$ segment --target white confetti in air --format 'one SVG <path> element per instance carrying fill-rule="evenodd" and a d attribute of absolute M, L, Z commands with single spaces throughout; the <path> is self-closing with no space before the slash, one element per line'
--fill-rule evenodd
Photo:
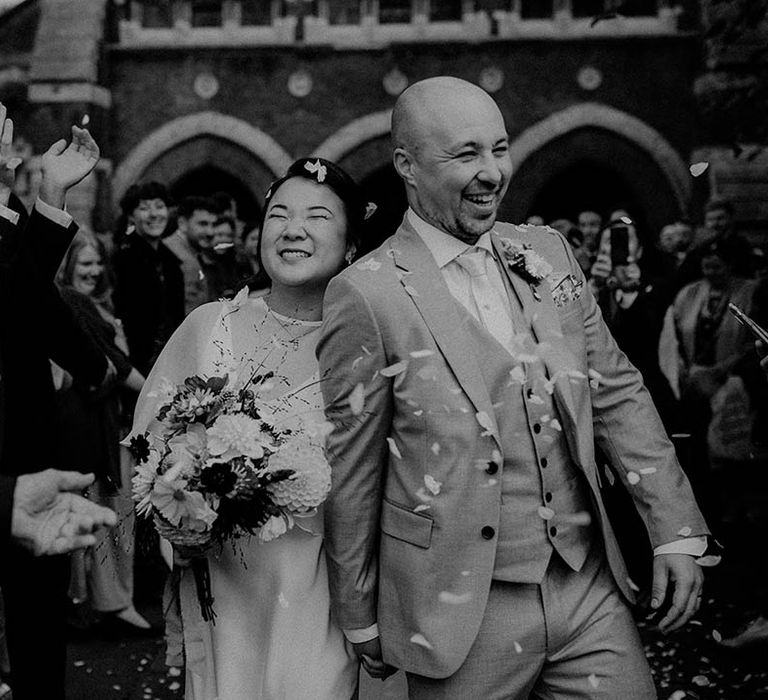
<path fill-rule="evenodd" d="M 550 508 L 545 506 L 541 506 L 538 508 L 538 512 L 541 518 L 545 520 L 551 520 L 555 516 L 555 512 Z"/>
<path fill-rule="evenodd" d="M 436 366 L 428 365 L 418 370 L 417 375 L 419 378 L 425 381 L 433 379 L 436 377 L 437 371 Z"/>
<path fill-rule="evenodd" d="M 457 605 L 458 604 L 464 604 L 470 601 L 473 595 L 469 592 L 462 594 L 455 594 L 447 591 L 443 591 L 438 594 L 438 600 L 444 603 Z"/>
<path fill-rule="evenodd" d="M 683 700 L 687 697 L 685 691 L 681 690 L 677 690 L 670 696 L 669 700 Z"/>
<path fill-rule="evenodd" d="M 423 635 L 419 633 L 416 633 L 410 638 L 410 642 L 431 650 L 433 647 Z"/>
<path fill-rule="evenodd" d="M 589 369 L 588 373 L 590 380 L 590 385 L 593 389 L 597 389 L 602 378 L 602 375 L 594 369 Z"/>
<path fill-rule="evenodd" d="M 562 427 L 560 423 L 557 419 L 555 419 L 550 422 L 550 427 L 554 430 L 558 431 L 562 431 Z"/>
<path fill-rule="evenodd" d="M 285 608 L 289 608 L 289 603 L 287 599 L 283 593 L 281 592 L 278 597 L 278 601 L 281 607 Z"/>
<path fill-rule="evenodd" d="M 626 580 L 628 585 L 630 589 L 636 592 L 640 592 L 640 588 L 631 578 L 627 577 Z"/>
<path fill-rule="evenodd" d="M 709 163 L 705 161 L 701 161 L 690 165 L 689 171 L 693 177 L 698 177 L 704 173 L 709 167 Z"/>
<path fill-rule="evenodd" d="M 181 668 L 177 667 L 169 667 L 168 670 L 168 675 L 172 677 L 179 677 L 181 674 Z"/>
<path fill-rule="evenodd" d="M 417 506 L 413 509 L 413 513 L 417 513 L 428 510 L 432 507 L 431 506 L 427 504 L 421 504 Z"/>
<path fill-rule="evenodd" d="M 536 394 L 532 394 L 529 399 L 529 403 L 536 405 L 543 405 L 545 404 L 545 400 Z"/>
<path fill-rule="evenodd" d="M 692 682 L 696 685 L 700 687 L 705 687 L 710 685 L 710 681 L 706 676 L 702 675 L 697 675 L 692 678 Z"/>
<path fill-rule="evenodd" d="M 718 643 L 722 642 L 722 637 L 721 633 L 717 630 L 713 630 L 712 633 L 712 638 Z"/>
<path fill-rule="evenodd" d="M 611 469 L 606 465 L 604 468 L 604 472 L 607 480 L 608 481 L 610 486 L 613 486 L 615 483 L 615 477 Z"/>
<path fill-rule="evenodd" d="M 467 575 L 468 577 L 471 573 L 471 571 L 467 570 L 465 570 L 461 572 L 461 575 L 466 577 Z"/>
<path fill-rule="evenodd" d="M 642 475 L 647 475 L 652 474 L 657 472 L 657 468 L 653 467 L 648 467 L 646 468 L 640 469 L 639 472 Z"/>
<path fill-rule="evenodd" d="M 520 654 L 523 650 L 522 647 L 519 642 L 515 641 L 514 644 L 514 648 L 516 653 Z"/>
<path fill-rule="evenodd" d="M 359 363 L 363 360 L 363 356 L 358 356 L 353 362 L 351 367 L 353 371 L 355 370 Z"/>
<path fill-rule="evenodd" d="M 588 676 L 588 681 L 591 687 L 596 689 L 599 686 L 600 680 L 594 673 Z"/>
<path fill-rule="evenodd" d="M 76 660 L 73 665 L 76 667 L 80 667 L 84 666 L 86 662 L 81 660 Z"/>
<path fill-rule="evenodd" d="M 411 358 L 418 359 L 428 357 L 434 355 L 434 351 L 427 349 L 422 350 L 414 351 L 410 353 Z"/>
<path fill-rule="evenodd" d="M 498 482 L 496 479 L 492 478 L 488 480 L 487 485 L 490 487 L 495 486 Z"/>
<path fill-rule="evenodd" d="M 517 366 L 511 370 L 509 374 L 512 381 L 522 384 L 526 381 L 526 375 L 524 370 L 521 366 Z"/>
<path fill-rule="evenodd" d="M 401 460 L 402 456 L 393 438 L 387 436 L 386 440 L 388 444 L 390 452 L 397 458 Z"/>
<path fill-rule="evenodd" d="M 116 691 L 120 691 L 121 690 L 121 686 L 116 684 L 112 686 L 112 689 Z"/>
<path fill-rule="evenodd" d="M 178 681 L 174 681 L 168 685 L 168 689 L 175 692 L 176 691 L 180 689 L 180 684 Z"/>
<path fill-rule="evenodd" d="M 682 537 L 687 537 L 691 535 L 692 530 L 689 526 L 685 526 L 679 530 L 677 534 Z"/>
<path fill-rule="evenodd" d="M 418 297 L 419 295 L 416 289 L 409 285 L 404 285 L 404 289 L 410 296 L 414 297 Z"/>
<path fill-rule="evenodd" d="M 407 361 L 400 361 L 383 369 L 379 372 L 382 376 L 387 377 L 392 377 L 402 373 L 407 369 Z"/>
<path fill-rule="evenodd" d="M 567 374 L 571 379 L 578 380 L 582 380 L 587 378 L 585 374 L 578 370 L 567 370 Z"/>
<path fill-rule="evenodd" d="M 362 383 L 358 383 L 351 393 L 349 399 L 350 409 L 353 415 L 359 415 L 363 412 L 365 397 L 364 387 Z"/>
<path fill-rule="evenodd" d="M 434 455 L 438 456 L 440 452 L 440 447 L 439 443 L 435 442 L 436 443 L 433 443 L 430 449 Z"/>
<path fill-rule="evenodd" d="M 491 420 L 488 414 L 484 411 L 478 411 L 475 415 L 477 422 L 486 430 L 481 434 L 484 436 L 491 435 L 493 428 Z"/>
<path fill-rule="evenodd" d="M 542 423 L 546 423 L 550 421 L 551 420 L 551 416 L 548 414 L 543 414 L 540 419 Z"/>
<path fill-rule="evenodd" d="M 90 122 L 90 117 L 88 114 L 84 114 L 81 120 L 81 127 L 87 127 Z"/>
<path fill-rule="evenodd" d="M 425 487 L 434 495 L 438 495 L 440 492 L 442 486 L 442 482 L 436 480 L 435 478 L 428 474 L 424 476 Z"/>
<path fill-rule="evenodd" d="M 433 497 L 429 494 L 427 492 L 424 487 L 420 487 L 416 493 L 416 497 L 425 502 L 429 502 L 433 500 Z"/>
<path fill-rule="evenodd" d="M 637 485 L 640 481 L 640 475 L 632 470 L 627 473 L 627 481 L 632 485 Z"/>
<path fill-rule="evenodd" d="M 361 349 L 365 354 L 370 356 L 372 354 L 370 350 L 369 350 L 363 345 L 361 345 Z"/>
<path fill-rule="evenodd" d="M 413 415 L 419 417 L 425 412 L 421 409 L 418 410 L 413 412 Z"/>
<path fill-rule="evenodd" d="M 358 269 L 369 271 L 376 271 L 380 269 L 382 264 L 374 258 L 368 260 L 357 265 Z"/>

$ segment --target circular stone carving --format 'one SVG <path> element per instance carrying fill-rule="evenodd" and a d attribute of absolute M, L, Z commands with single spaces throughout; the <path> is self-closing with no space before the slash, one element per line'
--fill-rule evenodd
<path fill-rule="evenodd" d="M 504 80 L 504 74 L 502 70 L 496 66 L 489 66 L 482 70 L 479 78 L 480 86 L 489 93 L 497 92 L 503 86 Z"/>
<path fill-rule="evenodd" d="M 313 81 L 311 76 L 306 70 L 300 69 L 291 74 L 288 80 L 288 90 L 291 95 L 298 98 L 303 98 L 310 94 L 313 87 Z"/>
<path fill-rule="evenodd" d="M 382 82 L 384 88 L 387 93 L 392 96 L 399 96 L 408 86 L 408 77 L 395 67 L 385 75 Z"/>
<path fill-rule="evenodd" d="M 602 84 L 603 76 L 602 72 L 598 69 L 592 66 L 584 66 L 579 71 L 577 75 L 577 82 L 582 89 L 590 91 L 596 90 Z"/>
<path fill-rule="evenodd" d="M 202 99 L 209 100 L 213 98 L 219 91 L 219 81 L 215 76 L 209 73 L 201 73 L 195 77 L 193 87 L 195 94 Z"/>

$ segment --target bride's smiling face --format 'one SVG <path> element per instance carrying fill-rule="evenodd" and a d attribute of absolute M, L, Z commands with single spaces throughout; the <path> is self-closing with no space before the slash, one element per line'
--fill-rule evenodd
<path fill-rule="evenodd" d="M 294 177 L 283 183 L 271 198 L 265 219 L 261 240 L 261 252 L 263 265 L 273 284 L 289 287 L 323 287 L 342 268 L 347 248 L 347 219 L 344 204 L 330 187 L 299 177 Z"/>

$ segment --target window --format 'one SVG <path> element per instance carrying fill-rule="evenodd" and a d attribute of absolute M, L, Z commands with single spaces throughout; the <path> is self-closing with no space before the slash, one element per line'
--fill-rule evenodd
<path fill-rule="evenodd" d="M 171 0 L 150 0 L 142 4 L 141 11 L 141 22 L 143 27 L 148 28 L 165 28 L 173 26 L 173 19 L 172 4 Z"/>
<path fill-rule="evenodd" d="M 333 25 L 348 24 L 359 24 L 361 20 L 360 5 L 360 0 L 329 0 L 329 23 Z"/>
<path fill-rule="evenodd" d="M 221 0 L 192 0 L 191 5 L 191 23 L 192 27 L 218 27 L 222 25 L 222 5 Z"/>
<path fill-rule="evenodd" d="M 572 16 L 580 18 L 597 16 L 606 12 L 616 12 L 626 17 L 643 16 L 656 16 L 657 12 L 657 0 L 571 0 L 572 6 Z"/>
<path fill-rule="evenodd" d="M 268 0 L 241 0 L 241 24 L 245 26 L 261 25 L 263 26 L 270 25 L 272 21 L 272 3 Z"/>
<path fill-rule="evenodd" d="M 462 17 L 462 8 L 463 4 L 462 0 L 430 0 L 430 12 L 429 16 L 431 21 L 461 21 Z"/>
<path fill-rule="evenodd" d="M 572 13 L 573 17 L 581 18 L 588 17 L 594 17 L 600 15 L 606 11 L 605 5 L 611 3 L 606 3 L 605 0 L 572 0 Z"/>
<path fill-rule="evenodd" d="M 317 0 L 282 0 L 280 3 L 280 16 L 288 16 L 298 14 L 306 16 L 308 15 L 317 16 L 318 12 L 318 4 Z"/>
<path fill-rule="evenodd" d="M 392 23 L 410 23 L 412 18 L 412 0 L 379 0 L 379 22 L 383 24 Z"/>

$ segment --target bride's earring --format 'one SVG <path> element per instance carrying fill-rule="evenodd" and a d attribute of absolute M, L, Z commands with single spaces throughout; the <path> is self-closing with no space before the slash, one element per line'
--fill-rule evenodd
<path fill-rule="evenodd" d="M 353 249 L 349 249 L 346 253 L 344 257 L 345 262 L 349 265 L 351 264 L 354 258 L 355 252 Z"/>

